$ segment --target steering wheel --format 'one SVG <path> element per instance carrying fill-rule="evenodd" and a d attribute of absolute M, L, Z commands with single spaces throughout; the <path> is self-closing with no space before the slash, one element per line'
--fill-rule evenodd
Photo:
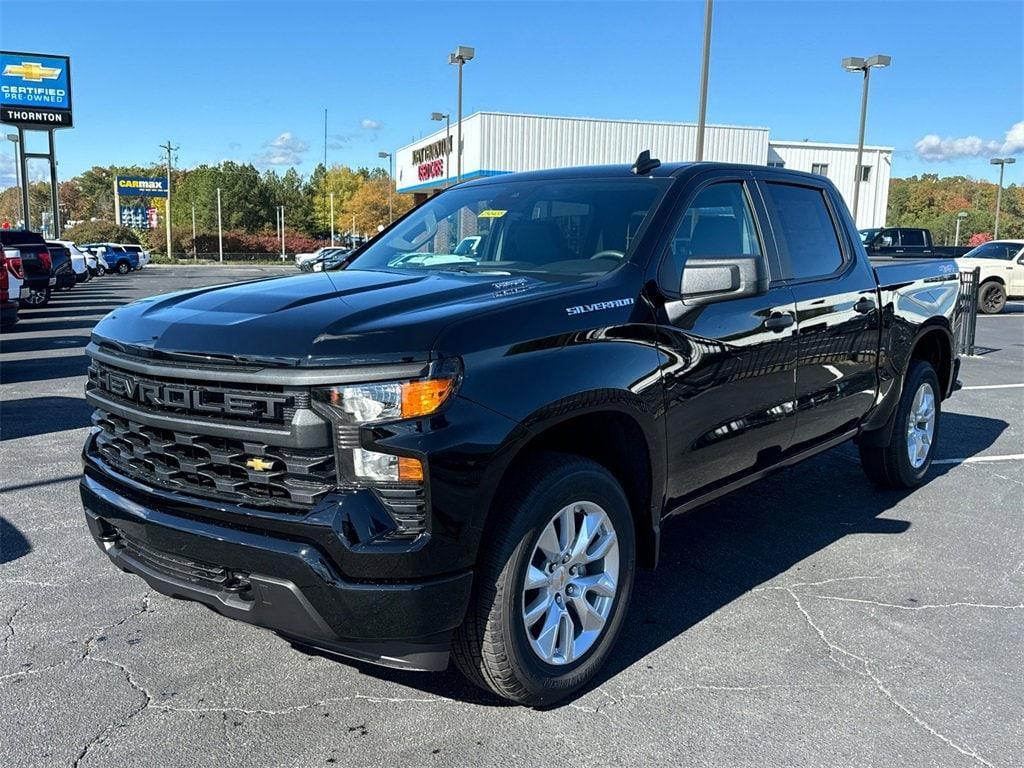
<path fill-rule="evenodd" d="M 621 251 L 608 249 L 610 250 L 603 250 L 594 254 L 589 258 L 592 260 L 602 258 L 610 258 L 623 259 L 625 254 Z"/>

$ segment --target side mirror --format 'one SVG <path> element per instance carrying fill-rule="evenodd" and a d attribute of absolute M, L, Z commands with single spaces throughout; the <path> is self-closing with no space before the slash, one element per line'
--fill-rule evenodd
<path fill-rule="evenodd" d="M 759 259 L 752 257 L 720 258 L 709 258 L 691 257 L 685 262 L 681 283 L 681 297 L 684 304 L 692 306 L 756 295 L 767 291 L 767 279 L 761 277 Z"/>

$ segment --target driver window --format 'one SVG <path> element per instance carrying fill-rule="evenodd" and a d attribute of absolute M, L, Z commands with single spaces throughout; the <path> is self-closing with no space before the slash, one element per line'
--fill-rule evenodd
<path fill-rule="evenodd" d="M 722 258 L 737 256 L 760 257 L 762 253 L 752 215 L 742 182 L 723 182 L 708 186 L 700 191 L 685 212 L 669 244 L 669 253 L 664 263 L 668 270 L 662 269 L 662 278 L 667 286 L 678 287 L 685 263 L 689 257 Z"/>

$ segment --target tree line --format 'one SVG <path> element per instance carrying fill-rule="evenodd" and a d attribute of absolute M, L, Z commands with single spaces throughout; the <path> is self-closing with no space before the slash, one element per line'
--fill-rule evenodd
<path fill-rule="evenodd" d="M 252 165 L 227 162 L 172 171 L 172 218 L 175 252 L 208 251 L 217 234 L 216 189 L 221 188 L 223 229 L 232 246 L 273 251 L 278 206 L 284 205 L 287 249 L 290 253 L 328 242 L 330 233 L 330 193 L 334 193 L 334 231 L 344 237 L 352 231 L 369 236 L 389 222 L 388 191 L 394 186 L 385 170 L 318 165 L 307 179 L 292 168 L 279 175 L 274 169 L 261 172 Z M 953 244 L 958 212 L 967 213 L 961 224 L 959 244 L 975 244 L 993 238 L 996 184 L 961 176 L 925 175 L 891 179 L 886 224 L 930 228 L 937 244 Z M 60 184 L 59 195 L 62 221 L 95 222 L 88 230 L 90 240 L 114 239 L 97 235 L 95 221 L 110 226 L 114 220 L 114 175 L 163 176 L 162 166 L 96 166 Z M 1024 238 L 1024 186 L 1011 185 L 1003 190 L 999 233 L 1001 238 Z M 121 203 L 157 207 L 162 226 L 133 233 L 142 243 L 164 253 L 163 199 L 123 198 Z M 49 185 L 40 181 L 29 186 L 33 228 L 40 228 L 39 212 L 49 209 Z M 20 208 L 18 188 L 9 188 L 0 193 L 0 221 L 18 222 Z M 392 193 L 395 218 L 412 208 L 412 196 Z M 194 207 L 198 242 L 192 243 L 192 213 Z"/>
<path fill-rule="evenodd" d="M 390 222 L 388 192 L 396 219 L 412 207 L 412 195 L 396 194 L 386 170 L 318 165 L 307 179 L 291 168 L 281 174 L 272 169 L 261 172 L 253 165 L 226 161 L 219 164 L 172 170 L 172 223 L 175 252 L 191 252 L 193 246 L 217 240 L 217 189 L 220 188 L 223 231 L 232 244 L 247 243 L 258 249 L 277 234 L 278 206 L 284 206 L 287 251 L 328 243 L 331 231 L 331 193 L 334 198 L 334 232 L 347 240 L 353 234 L 368 236 Z M 161 166 L 96 166 L 59 184 L 59 204 L 63 223 L 81 223 L 92 235 L 115 223 L 114 176 L 164 177 L 166 170 Z M 135 231 L 136 239 L 158 252 L 165 252 L 165 198 L 121 197 L 121 205 L 157 208 L 160 224 L 156 229 Z M 48 181 L 29 184 L 32 229 L 41 228 L 41 212 L 50 210 Z M 0 221 L 15 222 L 20 220 L 19 189 L 9 188 L 0 193 Z M 192 243 L 193 211 L 195 215 L 196 243 Z"/>

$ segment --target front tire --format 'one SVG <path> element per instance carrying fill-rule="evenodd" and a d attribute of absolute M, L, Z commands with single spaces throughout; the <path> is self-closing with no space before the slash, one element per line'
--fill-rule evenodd
<path fill-rule="evenodd" d="M 908 370 L 903 391 L 895 416 L 895 423 L 887 445 L 881 446 L 867 445 L 867 439 L 858 444 L 862 466 L 869 479 L 881 488 L 908 489 L 916 487 L 922 483 L 931 465 L 938 437 L 941 412 L 941 392 L 937 375 L 929 362 L 914 359 Z"/>
<path fill-rule="evenodd" d="M 1001 283 L 992 280 L 982 283 L 978 290 L 978 311 L 984 314 L 998 314 L 1002 312 L 1005 306 L 1007 299 L 1005 288 Z"/>
<path fill-rule="evenodd" d="M 517 475 L 508 497 L 496 509 L 483 550 L 466 619 L 453 638 L 453 660 L 470 680 L 502 697 L 527 706 L 549 705 L 576 693 L 590 681 L 605 662 L 620 631 L 632 591 L 635 566 L 635 531 L 629 505 L 620 485 L 604 467 L 587 459 L 563 454 L 541 453 Z"/>

